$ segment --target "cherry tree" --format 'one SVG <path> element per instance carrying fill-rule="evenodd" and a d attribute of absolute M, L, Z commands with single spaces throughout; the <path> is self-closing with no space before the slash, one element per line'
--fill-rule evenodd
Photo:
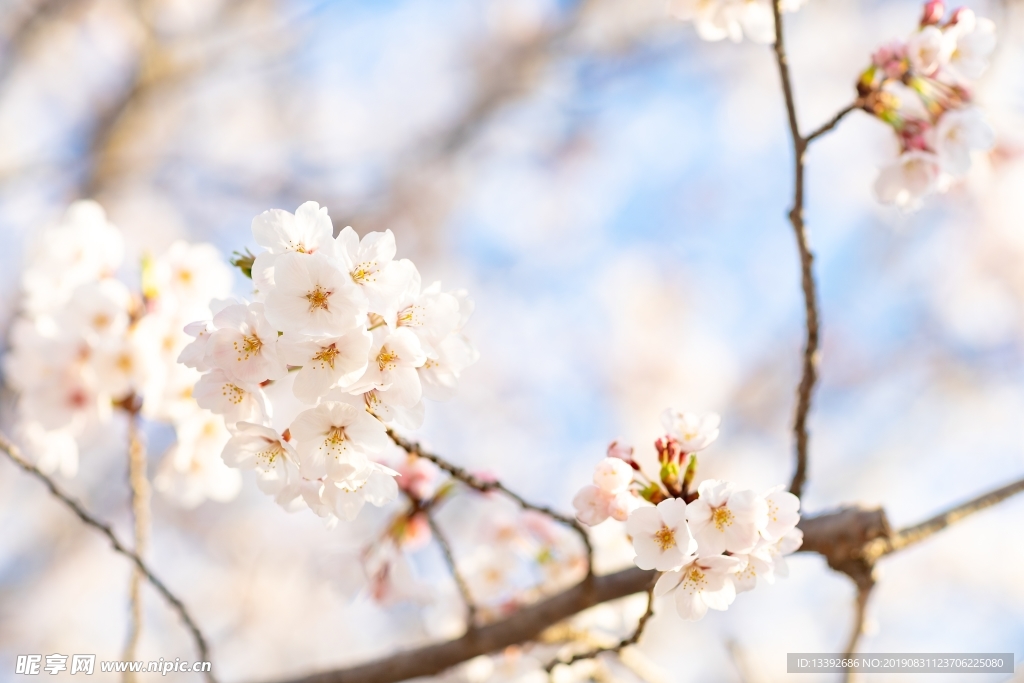
<path fill-rule="evenodd" d="M 17 399 L 9 437 L 0 434 L 0 450 L 131 563 L 129 631 L 122 658 L 135 660 L 147 627 L 141 587 L 151 585 L 186 626 L 199 660 L 216 662 L 222 636 L 213 636 L 186 595 L 149 557 L 154 508 L 151 489 L 185 511 L 208 502 L 229 506 L 251 484 L 286 513 L 319 517 L 326 532 L 348 524 L 364 532 L 355 558 L 365 594 L 378 605 L 414 604 L 442 625 L 433 641 L 348 667 L 311 670 L 300 681 L 400 681 L 430 675 L 449 680 L 586 680 L 627 670 L 638 679 L 658 677 L 637 650 L 654 617 L 667 609 L 689 622 L 730 609 L 750 591 L 770 592 L 788 575 L 793 553 L 816 553 L 857 588 L 846 654 L 858 652 L 880 560 L 1024 490 L 1022 478 L 912 525 L 893 529 L 883 508 L 860 504 L 808 510 L 804 502 L 815 462 L 809 426 L 821 363 L 820 293 L 805 215 L 809 149 L 849 117 L 869 118 L 893 133 L 898 153 L 878 170 L 872 190 L 880 206 L 903 215 L 923 209 L 970 176 L 977 157 L 993 149 L 997 137 L 973 91 L 996 52 L 996 25 L 970 10 L 927 1 L 916 24 L 873 52 L 865 45 L 864 71 L 850 75 L 851 102 L 810 133 L 801 125 L 785 39 L 785 20 L 806 3 L 780 0 L 671 0 L 657 21 L 691 23 L 701 40 L 765 43 L 775 58 L 792 150 L 792 195 L 788 216 L 796 242 L 804 316 L 804 336 L 792 418 L 793 464 L 767 489 L 702 473 L 731 455 L 717 442 L 731 415 L 695 411 L 693 406 L 662 406 L 660 430 L 638 445 L 596 435 L 609 446 L 593 453 L 591 481 L 555 506 L 534 502 L 491 471 L 473 469 L 432 451 L 410 436 L 431 419 L 426 404 L 455 398 L 482 355 L 473 341 L 473 297 L 458 284 L 424 281 L 417 263 L 402 257 L 403 243 L 387 225 L 341 225 L 317 196 L 252 217 L 249 242 L 228 253 L 210 244 L 175 242 L 163 253 L 146 255 L 130 277 L 119 277 L 125 257 L 124 235 L 95 200 L 72 202 L 60 220 L 42 229 L 24 261 L 19 300 L 3 361 L 5 383 Z M 66 488 L 91 463 L 80 454 L 119 419 L 124 422 L 133 541 L 127 540 Z M 417 578 L 415 556 L 428 546 L 441 553 L 455 596 Z M 161 425 L 175 434 L 149 478 L 146 430 Z M 594 638 L 586 618 L 603 606 L 627 626 L 610 638 Z M 615 543 L 629 547 L 633 565 L 606 572 L 599 556 Z M 618 600 L 644 595 L 643 611 L 633 614 Z M 447 529 L 445 508 L 465 518 Z"/>

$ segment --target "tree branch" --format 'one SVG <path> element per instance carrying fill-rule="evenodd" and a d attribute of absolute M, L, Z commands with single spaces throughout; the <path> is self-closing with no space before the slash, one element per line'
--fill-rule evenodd
<path fill-rule="evenodd" d="M 39 479 L 50 491 L 52 495 L 75 513 L 83 523 L 94 528 L 107 537 L 114 550 L 128 558 L 150 583 L 167 601 L 178 614 L 190 632 L 196 645 L 199 661 L 210 661 L 209 648 L 206 640 L 181 600 L 174 595 L 161 580 L 156 577 L 144 561 L 134 552 L 125 547 L 118 539 L 110 526 L 98 520 L 88 513 L 80 503 L 61 490 L 53 480 L 24 458 L 20 451 L 4 434 L 0 433 L 0 449 L 20 468 Z M 209 683 L 217 683 L 211 672 L 206 672 L 206 677 Z"/>
<path fill-rule="evenodd" d="M 458 567 L 450 544 L 437 523 L 430 509 L 423 512 L 433 535 L 441 549 L 453 579 L 456 584 L 467 611 L 467 630 L 473 630 L 476 626 L 477 607 L 473 598 L 467 582 Z"/>
<path fill-rule="evenodd" d="M 864 105 L 862 100 L 859 98 L 842 109 L 827 122 L 806 136 L 805 141 L 805 147 L 818 138 L 834 129 L 846 116 L 857 109 L 861 109 Z"/>
<path fill-rule="evenodd" d="M 1024 478 L 1021 479 L 972 499 L 938 514 L 918 524 L 904 528 L 888 537 L 881 537 L 872 542 L 865 552 L 868 557 L 874 560 L 920 542 L 964 518 L 993 506 L 1019 493 L 1024 492 Z"/>
<path fill-rule="evenodd" d="M 134 525 L 134 552 L 140 557 L 144 555 L 148 542 L 148 531 L 150 523 L 150 489 L 146 471 L 146 454 L 139 428 L 139 419 L 138 410 L 133 406 L 128 415 L 129 422 L 128 429 L 129 447 L 128 452 L 129 468 L 129 482 L 132 495 L 132 514 Z M 125 661 L 135 660 L 135 654 L 142 630 L 143 614 L 141 590 L 141 583 L 144 577 L 138 568 L 134 568 L 129 582 L 129 595 L 131 607 L 131 623 L 128 637 L 122 656 Z M 129 683 L 136 680 L 135 673 L 126 671 L 123 679 Z"/>
<path fill-rule="evenodd" d="M 654 580 L 655 572 L 632 567 L 613 574 L 591 577 L 560 593 L 532 605 L 522 608 L 506 619 L 480 627 L 455 640 L 397 653 L 363 665 L 292 679 L 286 683 L 393 683 L 417 677 L 435 675 L 455 665 L 477 656 L 501 650 L 508 646 L 534 640 L 548 627 L 593 606 L 647 590 Z"/>
<path fill-rule="evenodd" d="M 516 493 L 497 481 L 484 481 L 461 468 L 448 462 L 439 456 L 422 450 L 419 444 L 406 439 L 389 429 L 388 434 L 393 442 L 408 453 L 428 460 L 464 484 L 480 492 L 498 491 L 510 498 L 525 509 L 540 513 L 572 529 L 576 532 L 584 546 L 587 560 L 588 577 L 593 575 L 593 549 L 587 531 L 576 519 L 557 512 L 550 507 L 531 504 Z"/>
<path fill-rule="evenodd" d="M 813 275 L 813 254 L 809 247 L 804 221 L 804 157 L 808 142 L 800 133 L 784 40 L 781 0 L 772 0 L 776 36 L 774 50 L 783 90 L 794 157 L 794 194 L 792 206 L 788 215 L 796 238 L 801 268 L 801 281 L 805 307 L 806 332 L 801 378 L 797 388 L 797 403 L 794 416 L 793 427 L 795 437 L 797 462 L 789 492 L 801 497 L 806 479 L 808 458 L 808 442 L 807 419 L 811 406 L 812 395 L 817 378 L 819 335 L 819 317 L 816 287 Z"/>
<path fill-rule="evenodd" d="M 605 652 L 619 653 L 624 648 L 638 643 L 646 625 L 653 614 L 654 602 L 654 587 L 653 582 L 647 590 L 647 606 L 631 635 L 623 639 L 614 646 L 594 648 L 586 652 L 573 655 L 567 660 L 563 661 L 556 659 L 548 663 L 545 667 L 545 671 L 550 674 L 556 666 L 561 665 L 568 666 L 583 660 L 592 659 Z"/>
<path fill-rule="evenodd" d="M 288 680 L 279 683 L 394 683 L 412 678 L 434 675 L 475 657 L 535 639 L 545 629 L 588 608 L 650 589 L 657 572 L 632 567 L 612 574 L 593 577 L 542 601 L 523 608 L 503 620 L 475 629 L 458 639 L 400 652 L 360 665 Z M 859 573 L 873 570 L 872 549 L 876 544 L 907 533 L 940 518 L 947 518 L 946 524 L 934 527 L 936 531 L 972 513 L 991 506 L 1024 490 L 1023 479 L 956 507 L 924 523 L 893 533 L 881 508 L 850 507 L 802 519 L 799 525 L 804 534 L 804 542 L 799 552 L 813 552 L 823 555 L 832 568 L 852 576 L 859 586 L 872 577 Z"/>

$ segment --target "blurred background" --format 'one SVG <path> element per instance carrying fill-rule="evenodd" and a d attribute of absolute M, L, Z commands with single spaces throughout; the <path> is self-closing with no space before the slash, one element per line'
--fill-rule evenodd
<path fill-rule="evenodd" d="M 0 9 L 0 327 L 17 314 L 22 256 L 35 234 L 76 198 L 95 197 L 125 234 L 130 264 L 180 238 L 213 243 L 226 255 L 253 245 L 249 221 L 268 207 L 292 210 L 308 199 L 328 207 L 336 227 L 395 231 L 401 256 L 415 260 L 426 280 L 469 290 L 477 307 L 467 331 L 482 353 L 451 402 L 429 404 L 419 439 L 455 463 L 492 472 L 526 497 L 564 511 L 612 439 L 621 438 L 650 459 L 662 408 L 722 413 L 723 435 L 702 459 L 702 477 L 723 477 L 759 491 L 790 479 L 793 464 L 790 423 L 803 332 L 796 250 L 785 214 L 791 192 L 791 161 L 781 94 L 770 46 L 706 42 L 666 15 L 662 0 L 2 0 Z M 1024 473 L 1024 3 L 1007 0 L 969 5 L 997 23 L 1001 43 L 976 96 L 997 134 L 997 148 L 976 161 L 968 178 L 912 215 L 884 209 L 871 196 L 875 173 L 898 151 L 890 129 L 857 111 L 809 152 L 807 213 L 821 294 L 824 340 L 805 512 L 857 501 L 883 504 L 895 525 L 909 524 Z M 368 659 L 450 634 L 459 599 L 436 547 L 412 557 L 411 599 L 384 606 L 369 598 L 356 558 L 390 513 L 368 508 L 356 522 L 329 530 L 309 512 L 287 516 L 247 478 L 238 500 L 183 510 L 155 494 L 151 563 L 187 603 L 213 642 L 215 672 L 222 681 L 269 680 Z M 128 564 L 6 460 L 0 476 L 0 678 L 12 679 L 16 654 L 84 653 L 118 659 L 126 634 Z M 1004 503 L 882 563 L 864 652 L 1011 652 L 1024 659 L 1024 497 Z M 785 681 L 785 653 L 841 651 L 852 621 L 853 585 L 815 556 L 792 557 L 790 578 L 741 596 L 728 611 L 685 624 L 668 608 L 656 615 L 639 649 L 666 681 Z M 786 21 L 800 120 L 808 131 L 854 99 L 853 83 L 875 47 L 915 28 L 921 4 L 907 0 L 811 0 Z M 127 538 L 131 534 L 122 424 L 113 424 L 109 440 L 83 450 L 79 475 L 60 482 Z M 193 658 L 189 637 L 157 595 L 149 591 L 140 659 Z M 596 529 L 604 571 L 630 565 L 622 524 L 610 522 Z M 636 596 L 596 626 L 613 632 L 644 607 Z M 154 424 L 148 435 L 153 466 L 174 435 Z M 456 554 L 473 555 L 472 534 Z"/>

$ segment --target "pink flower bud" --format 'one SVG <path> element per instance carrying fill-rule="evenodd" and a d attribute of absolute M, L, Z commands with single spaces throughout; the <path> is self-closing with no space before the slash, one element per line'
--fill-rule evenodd
<path fill-rule="evenodd" d="M 632 460 L 634 450 L 632 446 L 625 445 L 616 440 L 609 445 L 607 452 L 607 457 L 612 458 L 617 458 L 628 462 Z"/>
<path fill-rule="evenodd" d="M 945 7 L 942 0 L 929 0 L 925 4 L 921 21 L 921 27 L 938 24 L 941 20 L 945 13 Z"/>

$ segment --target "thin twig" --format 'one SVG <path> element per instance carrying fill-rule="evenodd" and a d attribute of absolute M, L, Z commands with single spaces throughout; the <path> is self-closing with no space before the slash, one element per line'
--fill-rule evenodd
<path fill-rule="evenodd" d="M 864 551 L 865 557 L 873 560 L 920 542 L 964 518 L 993 506 L 1019 493 L 1024 492 L 1024 477 L 1016 481 L 953 507 L 918 524 L 901 529 L 888 537 L 878 538 L 871 542 Z"/>
<path fill-rule="evenodd" d="M 480 492 L 498 491 L 513 500 L 523 508 L 542 514 L 574 530 L 580 538 L 585 548 L 589 578 L 593 574 L 593 549 L 587 531 L 576 519 L 557 512 L 549 507 L 532 504 L 497 481 L 483 481 L 462 468 L 448 462 L 439 456 L 422 450 L 419 444 L 406 439 L 389 429 L 388 434 L 393 442 L 408 453 L 428 460 L 464 484 Z"/>
<path fill-rule="evenodd" d="M 138 410 L 130 410 L 128 414 L 129 456 L 129 481 L 132 494 L 132 513 L 134 525 L 135 552 L 140 558 L 145 554 L 148 543 L 148 534 L 150 523 L 150 489 L 146 471 L 146 453 L 139 427 L 139 417 Z M 123 661 L 133 661 L 142 632 L 143 618 L 141 583 L 144 577 L 138 568 L 134 568 L 130 579 L 129 590 L 131 609 L 131 623 L 128 637 L 122 656 Z M 126 671 L 124 679 L 129 682 L 136 680 L 134 672 Z"/>
<path fill-rule="evenodd" d="M 834 129 L 846 116 L 854 111 L 863 107 L 863 103 L 859 98 L 842 109 L 827 122 L 806 136 L 805 140 L 805 146 L 809 146 L 811 142 Z"/>
<path fill-rule="evenodd" d="M 4 434 L 0 433 L 0 449 L 18 466 L 41 481 L 49 490 L 53 496 L 74 512 L 83 523 L 94 528 L 106 536 L 115 551 L 128 558 L 138 570 L 142 572 L 150 583 L 167 601 L 178 614 L 190 632 L 195 642 L 200 661 L 210 661 L 209 650 L 206 640 L 180 599 L 175 596 L 160 579 L 156 577 L 144 561 L 134 552 L 126 547 L 120 542 L 110 526 L 96 519 L 77 501 L 59 488 L 53 480 L 24 458 L 20 451 Z M 209 683 L 217 683 L 212 673 L 207 671 L 206 676 Z"/>
<path fill-rule="evenodd" d="M 585 652 L 572 655 L 568 660 L 562 660 L 556 659 L 548 663 L 545 667 L 545 671 L 550 674 L 556 666 L 563 665 L 568 666 L 580 661 L 594 658 L 603 653 L 610 652 L 618 653 L 625 648 L 637 644 L 647 624 L 653 614 L 654 604 L 654 586 L 653 582 L 647 590 L 647 606 L 644 614 L 640 617 L 636 626 L 631 635 L 621 640 L 613 646 L 595 648 Z"/>
<path fill-rule="evenodd" d="M 467 582 L 457 566 L 451 546 L 438 524 L 430 510 L 423 512 L 434 537 L 442 551 L 451 574 L 456 584 L 467 610 L 467 630 L 475 629 L 476 623 L 477 607 L 471 593 Z"/>
<path fill-rule="evenodd" d="M 797 463 L 789 491 L 800 497 L 807 477 L 808 443 L 807 419 L 811 406 L 812 394 L 817 378 L 819 335 L 819 317 L 816 288 L 813 273 L 813 254 L 809 246 L 804 221 L 804 158 L 808 142 L 800 134 L 790 73 L 785 49 L 781 5 L 782 0 L 772 0 L 776 36 L 774 51 L 782 84 L 794 156 L 794 192 L 793 203 L 788 215 L 794 231 L 800 258 L 802 288 L 805 306 L 806 332 L 801 378 L 797 390 L 797 401 L 793 424 L 796 446 Z"/>
<path fill-rule="evenodd" d="M 857 592 L 853 627 L 845 649 L 844 659 L 850 659 L 856 654 L 859 641 L 864 632 L 866 614 L 868 601 L 875 584 L 873 577 L 868 573 L 866 579 L 857 583 Z M 854 667 L 848 667 L 845 672 L 845 683 L 851 683 L 856 679 Z"/>

